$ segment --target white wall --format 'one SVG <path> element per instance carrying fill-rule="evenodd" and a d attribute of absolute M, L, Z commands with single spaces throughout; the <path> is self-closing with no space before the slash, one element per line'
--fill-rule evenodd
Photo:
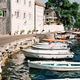
<path fill-rule="evenodd" d="M 54 24 L 50 25 L 44 25 L 44 29 L 45 31 L 43 32 L 49 32 L 50 29 L 50 32 L 63 31 L 64 31 L 64 26 L 62 25 L 57 25 Z"/>
<path fill-rule="evenodd" d="M 35 15 L 34 13 L 35 19 L 35 29 L 38 30 L 39 34 L 43 29 L 43 25 L 44 21 L 43 23 L 44 11 L 44 7 L 36 5 L 35 6 Z"/>
<path fill-rule="evenodd" d="M 11 0 L 11 17 L 12 15 L 11 20 L 11 34 L 13 35 L 15 32 L 16 31 L 18 30 L 20 32 L 18 33 L 19 35 L 21 30 L 25 30 L 25 31 L 24 35 L 25 33 L 26 35 L 28 30 L 32 30 L 34 27 L 34 0 L 26 0 L 26 5 L 24 5 L 24 0 L 20 0 L 20 2 L 19 3 L 15 2 L 18 0 Z M 15 12 L 16 12 L 19 11 L 20 13 L 20 17 L 18 18 L 16 17 Z M 26 18 L 23 18 L 23 14 L 26 13 Z M 31 7 L 29 7 L 29 1 L 31 1 Z M 31 19 L 29 19 L 29 14 L 31 14 Z"/>

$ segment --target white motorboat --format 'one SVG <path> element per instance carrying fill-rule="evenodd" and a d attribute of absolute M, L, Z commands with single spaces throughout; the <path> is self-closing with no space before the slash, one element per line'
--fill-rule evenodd
<path fill-rule="evenodd" d="M 73 52 L 69 52 L 69 50 L 41 50 L 27 49 L 21 49 L 25 57 L 35 58 L 44 59 L 64 59 L 68 58 L 66 59 L 73 58 L 74 54 Z"/>
<path fill-rule="evenodd" d="M 51 50 L 53 49 L 56 50 L 54 49 L 59 50 L 63 50 L 70 49 L 69 46 L 69 44 L 58 42 L 60 43 L 50 43 L 47 42 L 43 43 L 37 43 L 33 46 L 31 46 L 31 48 L 44 50 Z"/>
<path fill-rule="evenodd" d="M 29 61 L 28 59 L 28 64 L 30 68 L 44 69 L 50 70 L 61 71 L 79 71 L 80 69 L 80 62 L 73 62 L 59 61 Z"/>
<path fill-rule="evenodd" d="M 70 50 L 70 48 L 69 48 L 65 45 L 60 45 L 62 46 L 58 45 L 60 46 L 56 45 L 35 45 L 30 47 L 34 49 L 47 50 Z"/>
<path fill-rule="evenodd" d="M 65 78 L 63 79 L 45 79 L 48 80 L 80 80 L 80 78 Z"/>
<path fill-rule="evenodd" d="M 37 43 L 34 45 L 45 45 L 56 46 L 68 46 L 70 45 L 65 43 L 59 42 L 54 42 L 56 43 L 49 42 L 46 42 L 42 43 Z"/>

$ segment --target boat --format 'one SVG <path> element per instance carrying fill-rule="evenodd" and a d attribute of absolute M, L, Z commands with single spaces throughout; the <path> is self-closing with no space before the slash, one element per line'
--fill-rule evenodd
<path fill-rule="evenodd" d="M 60 40 L 48 39 L 40 39 L 43 41 L 54 42 L 58 41 L 61 42 L 68 42 L 68 40 Z"/>
<path fill-rule="evenodd" d="M 69 44 L 61 42 L 54 42 L 56 43 L 48 42 L 40 42 L 42 43 L 37 43 L 34 45 L 52 45 L 63 46 L 61 45 L 69 46 Z"/>
<path fill-rule="evenodd" d="M 21 49 L 21 50 L 25 57 L 33 58 L 44 59 L 69 59 L 73 58 L 74 54 L 75 53 L 68 51 L 70 50 L 41 50 L 27 49 Z"/>
<path fill-rule="evenodd" d="M 67 38 L 65 37 L 61 37 L 63 38 L 58 38 L 63 40 Z"/>
<path fill-rule="evenodd" d="M 63 79 L 45 79 L 48 80 L 80 80 L 80 78 L 65 78 Z"/>
<path fill-rule="evenodd" d="M 56 44 L 54 45 L 35 45 L 31 46 L 32 49 L 36 49 L 45 50 L 70 50 L 70 47 L 69 49 L 67 45 L 62 45 Z"/>
<path fill-rule="evenodd" d="M 80 62 L 74 62 L 60 61 L 32 61 L 28 60 L 28 62 L 29 68 L 33 68 L 42 69 L 50 70 L 59 71 L 79 71 L 80 69 Z"/>

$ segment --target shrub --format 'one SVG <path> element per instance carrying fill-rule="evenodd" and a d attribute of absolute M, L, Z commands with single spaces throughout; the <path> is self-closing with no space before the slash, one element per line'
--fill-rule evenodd
<path fill-rule="evenodd" d="M 20 34 L 24 33 L 26 31 L 22 30 L 21 30 Z"/>

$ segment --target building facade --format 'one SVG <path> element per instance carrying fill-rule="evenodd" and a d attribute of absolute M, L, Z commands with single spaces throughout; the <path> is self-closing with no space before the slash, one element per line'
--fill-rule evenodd
<path fill-rule="evenodd" d="M 0 30 L 3 30 L 1 31 L 3 32 L 0 31 L 0 34 L 12 34 L 10 35 L 21 34 L 23 31 L 24 34 L 28 34 L 27 33 L 30 29 L 32 31 L 34 28 L 34 0 L 0 0 L 0 8 L 2 11 L 3 15 L 0 19 L 0 24 L 1 22 L 0 26 Z"/>
<path fill-rule="evenodd" d="M 12 5 L 10 5 L 10 1 L 8 0 L 0 0 L 0 9 L 2 12 L 2 16 L 0 16 L 0 34 L 8 34 L 9 33 L 10 35 L 11 31 L 10 32 L 11 28 L 11 26 L 10 28 L 11 22 L 11 17 L 10 12 L 11 14 L 10 8 L 7 7 Z"/>
<path fill-rule="evenodd" d="M 44 10 L 45 18 L 45 22 L 52 22 L 56 20 L 57 18 L 56 12 L 54 10 L 50 9 L 46 9 Z"/>
<path fill-rule="evenodd" d="M 38 33 L 40 33 L 44 28 L 44 24 L 43 20 L 44 16 L 44 5 L 42 5 L 42 4 L 37 2 L 36 0 L 35 2 L 34 15 L 34 19 L 35 17 L 34 22 L 34 26 L 37 31 L 38 29 Z"/>

